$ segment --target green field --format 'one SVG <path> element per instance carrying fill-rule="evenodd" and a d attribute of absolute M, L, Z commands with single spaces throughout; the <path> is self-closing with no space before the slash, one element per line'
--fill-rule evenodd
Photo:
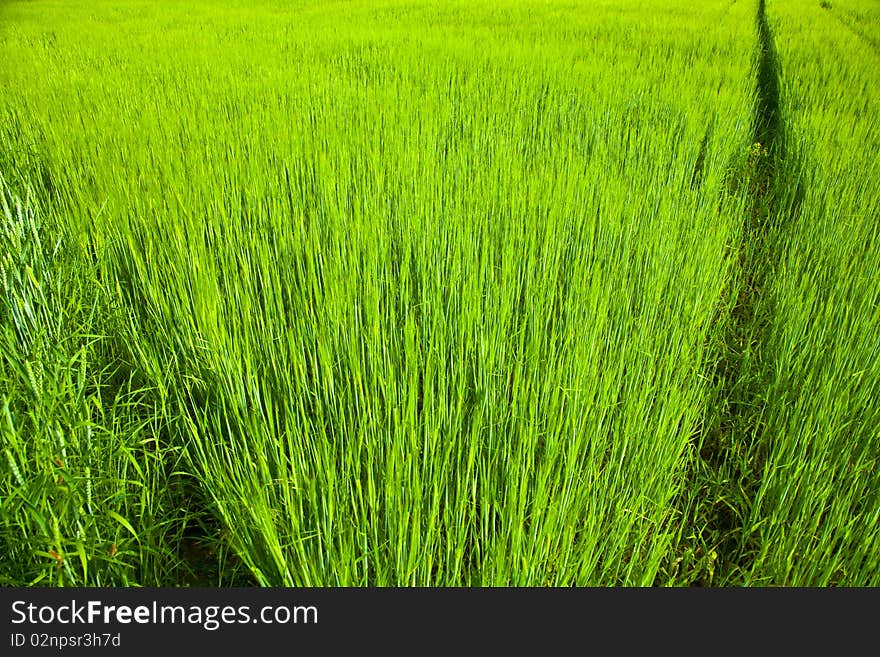
<path fill-rule="evenodd" d="M 880 585 L 880 234 L 880 6 L 875 0 L 475 0 L 186 0 L 0 0 L 0 585 L 11 586 L 849 586 Z"/>

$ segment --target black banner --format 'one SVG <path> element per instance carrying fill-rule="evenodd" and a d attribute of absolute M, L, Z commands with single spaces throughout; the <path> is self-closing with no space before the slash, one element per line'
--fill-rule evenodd
<path fill-rule="evenodd" d="M 636 651 L 700 653 L 726 647 L 760 652 L 825 647 L 839 654 L 848 647 L 875 650 L 878 590 L 720 589 L 357 589 L 84 589 L 0 588 L 3 628 L 0 654 L 89 652 L 127 654 L 182 654 L 202 650 L 207 655 L 235 652 L 336 655 L 354 650 L 395 654 L 417 654 L 428 651 L 559 654 L 629 654 Z"/>

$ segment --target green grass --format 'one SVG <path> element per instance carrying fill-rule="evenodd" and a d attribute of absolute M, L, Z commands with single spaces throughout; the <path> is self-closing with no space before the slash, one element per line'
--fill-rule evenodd
<path fill-rule="evenodd" d="M 672 0 L 601 2 L 320 2 L 54 3 L 40 0 L 0 6 L 0 170 L 3 193 L 3 293 L 0 297 L 0 402 L 3 406 L 0 511 L 3 583 L 70 585 L 651 585 L 875 582 L 876 448 L 876 295 L 870 287 L 870 149 L 827 158 L 835 135 L 818 126 L 851 121 L 855 135 L 876 136 L 873 114 L 852 112 L 865 97 L 837 90 L 840 106 L 830 111 L 813 61 L 781 47 L 787 26 L 825 20 L 833 37 L 848 33 L 823 9 L 781 20 L 768 8 L 780 57 L 786 153 L 754 147 L 762 85 L 755 3 L 712 0 L 696 11 Z M 868 74 L 850 56 L 840 85 Z M 801 78 L 786 77 L 794 61 L 805 68 Z"/>
<path fill-rule="evenodd" d="M 748 581 L 803 586 L 854 584 L 877 586 L 880 581 L 880 469 L 877 462 L 880 451 L 880 302 L 876 281 L 880 257 L 875 221 L 880 211 L 880 194 L 873 183 L 880 175 L 875 154 L 880 146 L 879 105 L 868 91 L 880 82 L 880 55 L 862 35 L 842 28 L 835 15 L 872 9 L 869 2 L 834 2 L 831 12 L 820 7 L 797 8 L 787 3 L 770 3 L 769 14 L 778 46 L 784 103 L 781 109 L 790 147 L 779 159 L 781 186 L 769 253 L 769 283 L 759 306 L 768 318 L 755 367 L 764 372 L 765 386 L 761 396 L 759 442 L 754 454 L 758 484 L 743 527 L 755 553 L 749 555 Z M 822 58 L 816 57 L 816 39 L 822 44 Z"/>

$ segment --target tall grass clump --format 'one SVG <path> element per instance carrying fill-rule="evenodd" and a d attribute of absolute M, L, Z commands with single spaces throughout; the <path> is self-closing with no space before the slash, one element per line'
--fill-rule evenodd
<path fill-rule="evenodd" d="M 145 581 L 168 582 L 175 563 L 171 542 L 180 525 L 179 510 L 170 508 L 163 492 L 168 489 L 170 466 L 158 437 L 156 420 L 145 407 L 134 377 L 125 377 L 119 369 L 123 363 L 112 360 L 113 339 L 105 332 L 114 325 L 113 314 L 86 264 L 87 257 L 68 242 L 69 235 L 29 192 L 20 195 L 0 176 L 0 390 L 0 448 L 2 455 L 0 490 L 0 543 L 3 555 L 0 579 L 4 585 L 129 585 Z"/>
<path fill-rule="evenodd" d="M 64 402 L 104 463 L 74 461 L 120 489 L 101 493 L 102 513 L 112 519 L 93 535 L 139 562 L 110 580 L 152 584 L 191 566 L 186 547 L 195 541 L 216 560 L 229 549 L 260 585 L 606 585 L 688 581 L 690 563 L 668 572 L 668 562 L 690 531 L 680 501 L 704 431 L 725 299 L 737 285 L 737 251 L 749 202 L 747 191 L 730 185 L 730 172 L 750 144 L 754 36 L 751 7 L 712 0 L 697 15 L 665 0 L 642 3 L 418 2 L 398 1 L 285 6 L 226 2 L 87 4 L 9 3 L 2 41 L 2 132 L 9 144 L 36 144 L 34 158 L 4 161 L 17 180 L 29 181 L 74 250 L 58 268 L 100 290 L 99 310 L 61 330 L 80 349 L 87 334 L 103 345 L 94 358 L 104 416 L 88 416 L 80 396 Z M 16 433 L 7 440 L 19 470 L 29 448 L 57 452 L 52 435 Z M 10 541 L 24 521 L 4 527 Z M 200 525 L 198 541 L 180 527 Z M 82 313 L 91 291 L 75 297 Z"/>

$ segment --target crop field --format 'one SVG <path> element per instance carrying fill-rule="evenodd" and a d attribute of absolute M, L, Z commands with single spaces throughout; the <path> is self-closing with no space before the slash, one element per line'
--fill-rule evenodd
<path fill-rule="evenodd" d="M 880 4 L 874 0 L 254 0 L 0 0 L 0 586 L 880 586 L 880 55 Z"/>

